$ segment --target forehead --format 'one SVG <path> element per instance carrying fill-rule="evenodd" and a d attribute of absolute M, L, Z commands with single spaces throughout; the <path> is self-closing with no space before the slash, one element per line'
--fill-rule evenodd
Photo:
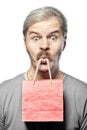
<path fill-rule="evenodd" d="M 51 17 L 46 20 L 41 21 L 36 23 L 29 27 L 28 32 L 30 33 L 32 31 L 40 33 L 46 33 L 44 34 L 51 32 L 55 30 L 60 30 L 61 28 L 61 27 L 60 23 L 56 17 Z"/>

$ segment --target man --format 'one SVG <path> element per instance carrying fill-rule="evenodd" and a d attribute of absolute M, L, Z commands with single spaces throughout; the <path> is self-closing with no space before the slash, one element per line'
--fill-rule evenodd
<path fill-rule="evenodd" d="M 24 24 L 23 28 L 24 40 L 27 52 L 28 52 L 31 62 L 30 67 L 28 71 L 22 74 L 21 74 L 14 78 L 4 82 L 0 85 L 0 130 L 29 130 L 44 130 L 42 129 L 47 130 L 47 129 L 54 130 L 58 129 L 71 130 L 86 130 L 87 128 L 87 84 L 69 75 L 62 72 L 59 68 L 59 60 L 62 52 L 65 48 L 66 44 L 67 32 L 67 23 L 66 19 L 62 13 L 58 10 L 56 8 L 50 7 L 44 7 L 32 11 L 26 18 Z M 49 75 L 46 58 L 47 59 L 48 59 L 51 72 L 52 79 L 59 79 L 63 80 L 63 87 L 64 107 L 64 122 L 41 122 L 35 122 L 31 123 L 27 122 L 27 123 L 22 121 L 22 84 L 23 80 L 33 80 L 37 64 L 40 59 L 41 59 L 41 61 L 36 78 L 38 80 L 49 79 Z"/>

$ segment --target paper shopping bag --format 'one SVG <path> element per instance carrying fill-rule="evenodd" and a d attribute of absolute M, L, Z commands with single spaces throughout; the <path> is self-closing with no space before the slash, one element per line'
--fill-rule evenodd
<path fill-rule="evenodd" d="M 41 80 L 35 81 L 35 84 L 33 84 L 33 81 L 26 81 L 28 80 L 23 81 L 22 92 L 22 121 L 41 121 L 39 122 L 44 121 L 46 122 L 51 121 L 63 121 L 63 81 L 61 80 L 55 79 L 51 81 L 53 82 L 51 83 L 50 84 L 50 80 Z"/>

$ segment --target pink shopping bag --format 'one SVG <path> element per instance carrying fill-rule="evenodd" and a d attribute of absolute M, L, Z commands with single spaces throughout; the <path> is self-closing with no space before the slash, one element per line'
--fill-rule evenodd
<path fill-rule="evenodd" d="M 22 121 L 48 121 L 46 122 L 51 121 L 63 121 L 63 80 L 53 79 L 52 78 L 52 82 L 51 84 L 50 80 L 39 80 L 35 81 L 35 84 L 33 84 L 33 81 L 29 81 L 25 80 L 23 81 L 22 92 Z"/>

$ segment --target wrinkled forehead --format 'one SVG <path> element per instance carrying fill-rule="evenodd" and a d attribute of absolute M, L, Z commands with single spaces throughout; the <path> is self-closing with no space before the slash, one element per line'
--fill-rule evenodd
<path fill-rule="evenodd" d="M 49 33 L 53 31 L 59 30 L 60 31 L 61 30 L 61 26 L 60 23 L 56 17 L 50 17 L 52 18 L 47 18 L 49 19 L 45 20 L 35 23 L 28 28 L 28 31 L 29 33 L 32 32 L 45 33 L 43 34 Z"/>

